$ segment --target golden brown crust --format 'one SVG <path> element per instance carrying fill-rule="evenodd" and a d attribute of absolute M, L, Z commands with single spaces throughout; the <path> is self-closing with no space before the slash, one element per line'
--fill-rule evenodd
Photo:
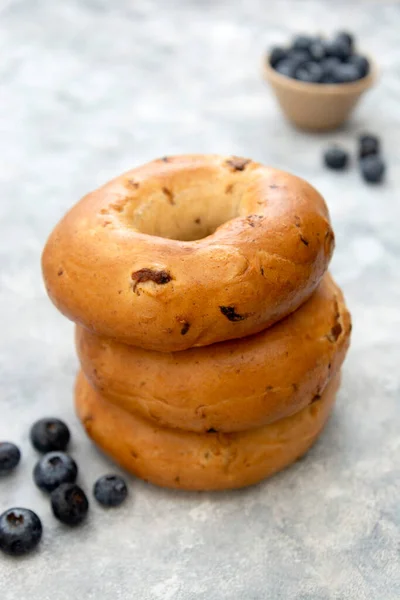
<path fill-rule="evenodd" d="M 310 404 L 298 413 L 269 425 L 244 432 L 227 434 L 220 433 L 199 434 L 157 427 L 140 417 L 125 412 L 114 405 L 108 403 L 94 391 L 81 373 L 78 377 L 76 389 L 76 410 L 88 434 L 100 448 L 125 468 L 139 477 L 161 486 L 191 490 L 218 490 L 243 487 L 256 483 L 286 467 L 306 452 L 317 438 L 324 426 L 332 409 L 339 382 L 338 375 L 329 383 L 320 399 Z"/>
<path fill-rule="evenodd" d="M 274 326 L 254 336 L 176 353 L 159 353 L 121 344 L 108 339 L 98 337 L 79 326 L 76 332 L 76 344 L 83 371 L 97 391 L 128 412 L 136 412 L 160 425 L 201 432 L 212 429 L 225 432 L 240 431 L 264 425 L 301 410 L 310 398 L 321 394 L 329 378 L 339 370 L 346 354 L 350 337 L 350 318 L 341 291 L 327 274 L 313 296 L 295 312 Z"/>
<path fill-rule="evenodd" d="M 242 159 L 213 156 L 191 155 L 158 160 L 124 174 L 81 200 L 61 221 L 50 236 L 43 253 L 42 262 L 46 286 L 51 299 L 66 316 L 97 334 L 156 351 L 178 351 L 257 333 L 297 309 L 313 292 L 327 268 L 333 249 L 333 235 L 326 206 L 321 196 L 308 183 L 294 176 Z"/>

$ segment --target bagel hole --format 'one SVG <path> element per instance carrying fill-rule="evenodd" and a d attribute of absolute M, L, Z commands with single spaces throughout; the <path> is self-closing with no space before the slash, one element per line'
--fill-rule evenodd
<path fill-rule="evenodd" d="M 178 241 L 196 241 L 211 235 L 222 225 L 234 218 L 239 216 L 239 207 L 243 193 L 243 186 L 237 184 L 233 186 L 227 185 L 226 179 L 212 181 L 208 178 L 201 180 L 199 174 L 199 181 L 193 181 L 195 176 L 191 174 L 192 181 L 191 185 L 183 186 L 186 178 L 182 177 L 182 182 L 176 180 L 172 183 L 165 180 L 158 191 L 146 190 L 146 185 L 141 185 L 141 195 L 136 205 L 126 212 L 126 217 L 133 226 L 141 233 Z"/>

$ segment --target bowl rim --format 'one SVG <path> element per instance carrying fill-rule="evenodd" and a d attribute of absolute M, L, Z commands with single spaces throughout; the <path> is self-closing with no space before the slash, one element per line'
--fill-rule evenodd
<path fill-rule="evenodd" d="M 367 55 L 363 55 L 368 59 L 370 66 L 370 70 L 368 74 L 361 79 L 353 82 L 329 84 L 330 83 L 319 83 L 303 82 L 282 74 L 275 70 L 270 63 L 270 52 L 264 58 L 263 70 L 264 78 L 272 83 L 292 89 L 293 92 L 299 92 L 323 96 L 334 95 L 342 95 L 353 94 L 364 91 L 369 88 L 376 82 L 377 76 L 377 68 L 375 62 Z"/>

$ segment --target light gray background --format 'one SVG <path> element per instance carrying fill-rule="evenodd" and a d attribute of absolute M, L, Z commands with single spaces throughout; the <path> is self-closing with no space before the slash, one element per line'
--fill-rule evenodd
<path fill-rule="evenodd" d="M 16 504 L 30 506 L 40 514 L 45 528 L 40 551 L 20 562 L 0 556 L 0 595 L 1 599 L 64 600 L 75 598 L 96 599 L 185 600 L 337 599 L 395 600 L 400 598 L 399 549 L 400 498 L 399 491 L 399 385 L 400 287 L 399 283 L 400 161 L 400 6 L 392 2 L 267 1 L 125 0 L 3 0 L 0 6 L 1 159 L 0 164 L 0 436 L 22 445 L 23 461 L 15 475 L 0 481 L 0 510 Z M 66 209 L 84 193 L 131 166 L 159 156 L 181 152 L 218 152 L 245 155 L 306 177 L 326 195 L 338 240 L 332 270 L 344 289 L 354 318 L 354 335 L 336 411 L 324 435 L 305 460 L 260 486 L 232 494 L 189 494 L 164 491 L 130 479 L 131 497 L 123 509 L 106 513 L 93 504 L 88 524 L 78 530 L 67 531 L 52 518 L 47 501 L 30 482 L 35 457 L 26 437 L 32 420 L 51 413 L 66 419 L 73 429 L 73 452 L 81 468 L 81 482 L 88 490 L 96 477 L 112 468 L 83 435 L 72 409 L 72 385 L 76 369 L 71 326 L 50 304 L 42 286 L 39 259 L 47 235 Z M 366 97 L 347 130 L 325 136 L 307 135 L 294 131 L 284 121 L 260 76 L 260 61 L 265 48 L 274 41 L 284 41 L 293 31 L 331 31 L 344 26 L 360 34 L 360 42 L 382 68 L 379 86 Z M 363 184 L 355 165 L 345 174 L 328 173 L 321 165 L 321 152 L 328 141 L 338 140 L 354 152 L 357 133 L 365 129 L 381 134 L 389 167 L 387 183 L 378 189 Z"/>

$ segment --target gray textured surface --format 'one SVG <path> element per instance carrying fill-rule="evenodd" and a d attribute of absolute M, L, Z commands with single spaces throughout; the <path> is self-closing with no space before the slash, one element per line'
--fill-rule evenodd
<path fill-rule="evenodd" d="M 0 557 L 0 595 L 1 599 L 64 600 L 68 599 L 215 600 L 308 599 L 394 600 L 400 597 L 399 548 L 400 503 L 399 384 L 400 284 L 399 280 L 400 98 L 399 4 L 347 2 L 188 1 L 4 0 L 0 6 L 0 82 L 1 86 L 0 239 L 0 438 L 14 439 L 24 450 L 23 462 L 15 475 L 0 482 L 0 509 L 17 504 L 33 507 L 43 519 L 46 532 L 39 552 L 19 562 Z M 244 154 L 306 177 L 324 193 L 330 206 L 338 241 L 332 269 L 344 289 L 354 318 L 354 335 L 336 411 L 322 439 L 303 461 L 260 486 L 237 493 L 215 494 L 170 493 L 131 479 L 131 498 L 125 507 L 111 514 L 93 506 L 89 522 L 77 531 L 66 531 L 53 520 L 46 499 L 31 485 L 30 474 L 34 458 L 27 439 L 28 426 L 37 416 L 54 413 L 66 419 L 73 428 L 73 452 L 81 467 L 81 481 L 87 486 L 111 466 L 84 437 L 72 412 L 71 391 L 76 366 L 71 327 L 49 304 L 41 282 L 39 256 L 47 234 L 68 206 L 88 190 L 130 166 L 161 155 L 189 151 Z M 324 137 L 296 133 L 282 120 L 259 75 L 259 61 L 266 45 L 298 29 L 325 28 L 347 26 L 359 33 L 383 69 L 380 84 L 365 100 L 347 130 Z M 355 168 L 339 176 L 322 170 L 320 152 L 328 138 L 341 140 L 354 149 L 356 133 L 366 127 L 382 134 L 390 168 L 386 185 L 376 190 L 363 184 Z"/>

